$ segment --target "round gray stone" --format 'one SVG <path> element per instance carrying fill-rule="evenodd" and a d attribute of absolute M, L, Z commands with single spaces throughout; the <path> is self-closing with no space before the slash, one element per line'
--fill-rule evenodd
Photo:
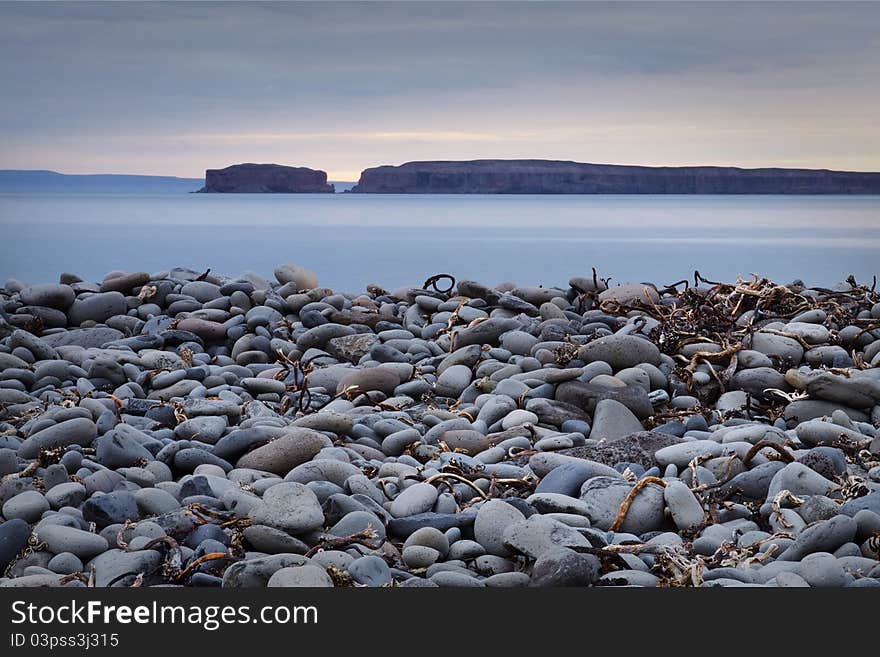
<path fill-rule="evenodd" d="M 504 532 L 507 527 L 525 520 L 524 514 L 512 505 L 500 500 L 489 500 L 481 505 L 477 513 L 474 523 L 474 538 L 490 554 L 498 556 L 506 556 L 511 553 L 504 541 Z"/>
<path fill-rule="evenodd" d="M 299 566 L 291 566 L 279 569 L 268 580 L 267 587 L 293 587 L 316 588 L 334 587 L 333 581 L 324 569 L 318 566 L 310 564 L 306 564 Z"/>
<path fill-rule="evenodd" d="M 433 485 L 425 483 L 418 483 L 410 486 L 402 491 L 394 500 L 391 504 L 389 511 L 396 518 L 411 516 L 428 511 L 432 508 L 438 496 L 438 491 Z"/>
<path fill-rule="evenodd" d="M 274 485 L 265 492 L 262 503 L 256 510 L 254 514 L 254 522 L 278 528 L 294 534 L 304 533 L 321 527 L 325 519 L 319 502 L 314 492 L 303 484 L 292 482 L 285 482 Z"/>
<path fill-rule="evenodd" d="M 46 543 L 48 549 L 57 554 L 64 552 L 69 552 L 84 560 L 90 559 L 108 550 L 109 544 L 105 537 L 69 526 L 44 524 L 36 532 L 38 539 Z"/>
<path fill-rule="evenodd" d="M 29 523 L 33 523 L 40 519 L 41 515 L 46 511 L 50 509 L 50 505 L 45 496 L 37 491 L 29 490 L 20 493 L 11 498 L 4 503 L 2 507 L 2 514 L 7 520 L 20 519 Z"/>

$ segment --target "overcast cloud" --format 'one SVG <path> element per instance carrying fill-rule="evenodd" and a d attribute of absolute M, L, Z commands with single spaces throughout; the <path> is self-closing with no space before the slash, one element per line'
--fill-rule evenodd
<path fill-rule="evenodd" d="M 205 169 L 244 161 L 275 162 L 326 169 L 332 179 L 353 179 L 366 166 L 418 159 L 460 159 L 484 157 L 534 157 L 610 163 L 773 165 L 880 171 L 880 28 L 880 3 L 679 4 L 675 3 L 394 3 L 205 3 L 0 3 L 0 168 L 46 168 L 75 173 L 116 172 L 201 176 Z"/>

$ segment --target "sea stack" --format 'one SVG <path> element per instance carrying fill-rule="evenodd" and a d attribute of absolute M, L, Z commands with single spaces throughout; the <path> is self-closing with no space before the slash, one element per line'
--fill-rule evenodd
<path fill-rule="evenodd" d="M 275 164 L 262 164 L 247 163 L 234 165 L 221 169 L 206 169 L 205 186 L 200 191 L 204 193 L 332 193 L 336 190 L 332 184 L 327 184 L 327 172 L 303 167 L 293 167 Z"/>
<path fill-rule="evenodd" d="M 657 167 L 578 163 L 567 161 L 535 160 L 477 160 L 473 161 L 433 161 L 411 162 L 398 166 L 381 166 L 363 170 L 358 184 L 351 191 L 355 193 L 414 194 L 875 194 L 880 193 L 880 173 L 778 168 L 746 169 L 731 167 L 702 166 L 686 167 Z"/>

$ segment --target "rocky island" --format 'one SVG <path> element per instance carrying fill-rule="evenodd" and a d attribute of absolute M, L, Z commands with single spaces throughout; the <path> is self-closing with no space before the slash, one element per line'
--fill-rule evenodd
<path fill-rule="evenodd" d="M 262 164 L 247 163 L 230 166 L 222 169 L 206 169 L 205 186 L 199 191 L 203 193 L 332 193 L 336 190 L 332 184 L 328 184 L 326 172 L 303 167 L 293 167 L 274 164 Z"/>
<path fill-rule="evenodd" d="M 471 161 L 433 161 L 411 162 L 398 166 L 380 166 L 363 170 L 358 185 L 351 189 L 352 193 L 418 194 L 880 194 L 880 173 L 778 168 L 745 169 L 734 167 L 701 166 L 695 167 L 657 167 L 578 163 L 567 161 L 535 160 L 475 160 Z"/>

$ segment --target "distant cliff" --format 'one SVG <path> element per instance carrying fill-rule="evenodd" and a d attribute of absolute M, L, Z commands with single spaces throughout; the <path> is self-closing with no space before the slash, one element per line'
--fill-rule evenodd
<path fill-rule="evenodd" d="M 63 174 L 52 171 L 40 170 L 0 170 L 0 193 L 54 194 L 59 193 L 187 193 L 197 189 L 205 182 L 200 179 L 163 176 L 113 174 Z"/>
<path fill-rule="evenodd" d="M 247 163 L 230 166 L 223 169 L 206 169 L 205 186 L 199 191 L 207 193 L 331 193 L 335 191 L 333 185 L 327 183 L 327 172 L 301 167 L 292 167 L 273 164 L 257 164 Z"/>
<path fill-rule="evenodd" d="M 437 161 L 411 162 L 398 166 L 382 166 L 364 170 L 357 185 L 352 189 L 352 193 L 419 194 L 880 194 L 880 173 L 844 172 L 839 171 L 777 168 L 749 169 L 707 166 L 693 167 L 652 167 L 596 164 L 543 160 L 477 160 L 473 161 Z"/>

